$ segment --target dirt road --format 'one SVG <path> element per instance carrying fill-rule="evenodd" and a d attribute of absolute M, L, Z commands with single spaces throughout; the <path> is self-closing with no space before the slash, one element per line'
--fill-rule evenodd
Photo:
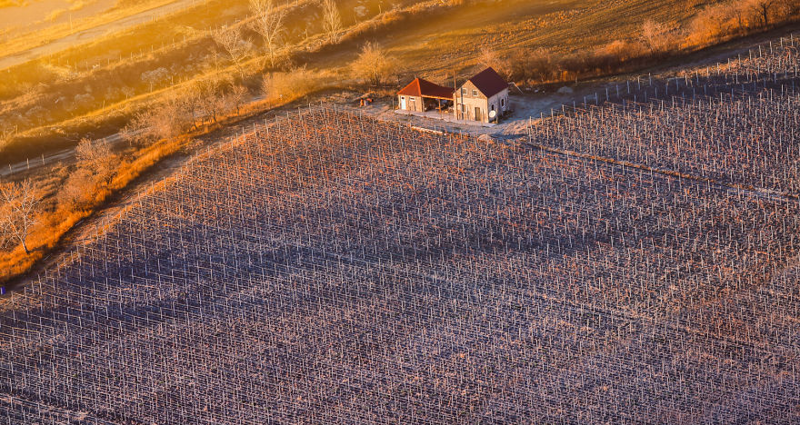
<path fill-rule="evenodd" d="M 158 7 L 85 30 L 77 32 L 34 48 L 0 58 L 0 71 L 47 55 L 53 54 L 78 45 L 89 42 L 98 37 L 125 30 L 135 26 L 166 15 L 174 13 L 200 3 L 200 0 L 177 0 L 172 3 Z"/>
<path fill-rule="evenodd" d="M 22 161 L 15 164 L 5 164 L 0 170 L 0 178 L 6 178 L 14 175 L 18 173 L 29 171 L 59 161 L 71 159 L 75 156 L 75 148 L 68 148 L 47 154 L 37 158 L 28 159 L 27 161 Z M 115 145 L 123 140 L 120 134 L 118 133 L 99 140 Z"/>
<path fill-rule="evenodd" d="M 75 148 L 68 148 L 46 154 L 40 157 L 30 158 L 25 161 L 21 161 L 14 164 L 4 164 L 0 163 L 0 179 L 10 177 L 16 174 L 29 171 L 57 161 L 70 160 L 75 156 Z M 124 140 L 119 132 L 98 140 L 111 144 L 113 148 Z M 257 102 L 264 99 L 264 95 L 259 95 L 251 98 L 250 102 Z"/>

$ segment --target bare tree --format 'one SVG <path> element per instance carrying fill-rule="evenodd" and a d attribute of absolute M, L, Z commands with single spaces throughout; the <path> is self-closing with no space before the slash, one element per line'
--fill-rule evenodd
<path fill-rule="evenodd" d="M 243 38 L 238 28 L 223 28 L 212 33 L 213 38 L 216 43 L 225 53 L 238 70 L 242 79 L 244 79 L 244 70 L 243 63 L 249 53 L 251 47 L 249 42 Z"/>
<path fill-rule="evenodd" d="M 250 0 L 250 6 L 251 10 L 256 16 L 252 24 L 253 29 L 261 35 L 269 58 L 271 67 L 275 68 L 275 52 L 280 46 L 285 28 L 284 19 L 286 15 L 286 11 L 276 6 L 274 0 Z"/>
<path fill-rule="evenodd" d="M 226 102 L 229 110 L 234 109 L 236 110 L 236 114 L 239 115 L 241 107 L 244 105 L 248 98 L 249 90 L 244 86 L 240 85 L 236 85 L 225 95 Z"/>
<path fill-rule="evenodd" d="M 482 48 L 478 59 L 481 66 L 486 67 L 491 67 L 504 77 L 510 80 L 513 69 L 508 60 L 504 58 L 495 50 L 484 47 Z"/>
<path fill-rule="evenodd" d="M 225 112 L 226 108 L 226 102 L 223 94 L 225 89 L 231 82 L 217 75 L 212 75 L 198 80 L 195 84 L 195 88 L 199 101 L 199 105 L 205 117 L 211 120 L 212 123 L 216 123 L 219 115 Z"/>
<path fill-rule="evenodd" d="M 97 188 L 97 182 L 95 177 L 89 169 L 80 167 L 69 175 L 58 194 L 59 204 L 66 205 L 72 208 L 84 208 L 90 206 L 94 201 Z"/>
<path fill-rule="evenodd" d="M 646 20 L 642 26 L 641 39 L 645 45 L 649 48 L 651 52 L 658 52 L 664 49 L 666 42 L 665 38 L 667 37 L 669 31 L 666 25 L 649 20 Z"/>
<path fill-rule="evenodd" d="M 110 183 L 113 176 L 119 163 L 119 158 L 111 150 L 109 144 L 103 141 L 94 141 L 85 137 L 80 142 L 76 149 L 76 155 L 80 167 L 90 170 L 97 180 L 107 185 Z"/>
<path fill-rule="evenodd" d="M 4 204 L 0 208 L 0 232 L 19 242 L 23 248 L 26 254 L 30 254 L 27 244 L 27 239 L 32 228 L 38 223 L 39 208 L 41 197 L 32 180 L 28 179 L 21 182 L 0 184 L 0 198 Z"/>
<path fill-rule="evenodd" d="M 180 135 L 193 124 L 193 118 L 185 103 L 174 97 L 159 105 L 137 113 L 129 123 L 121 132 L 123 139 L 133 144 L 146 145 L 162 139 L 169 139 Z"/>
<path fill-rule="evenodd" d="M 180 107 L 184 110 L 187 115 L 187 117 L 190 121 L 189 126 L 193 129 L 197 127 L 198 121 L 202 115 L 202 96 L 196 82 L 195 82 L 186 86 L 178 93 L 177 98 L 178 102 L 180 102 Z"/>
<path fill-rule="evenodd" d="M 762 25 L 762 26 L 767 27 L 770 22 L 770 17 L 773 13 L 773 8 L 778 5 L 778 0 L 751 0 L 749 3 L 750 8 L 755 13 Z"/>
<path fill-rule="evenodd" d="M 789 17 L 800 15 L 800 0 L 783 0 L 783 5 L 784 13 Z"/>
<path fill-rule="evenodd" d="M 395 63 L 377 43 L 367 42 L 362 48 L 358 57 L 351 65 L 354 73 L 368 82 L 373 85 L 378 85 L 389 80 L 394 73 L 396 68 Z"/>
<path fill-rule="evenodd" d="M 323 27 L 325 32 L 328 36 L 329 41 L 334 42 L 338 39 L 342 26 L 341 17 L 336 4 L 334 0 L 322 0 L 323 16 Z"/>
<path fill-rule="evenodd" d="M 731 14 L 736 18 L 736 23 L 737 31 L 744 32 L 746 29 L 745 20 L 745 16 L 744 12 L 741 7 L 734 5 L 728 5 Z"/>

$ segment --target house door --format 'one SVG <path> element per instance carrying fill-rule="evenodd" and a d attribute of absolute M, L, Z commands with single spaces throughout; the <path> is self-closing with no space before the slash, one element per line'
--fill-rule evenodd
<path fill-rule="evenodd" d="M 481 108 L 479 107 L 475 107 L 475 120 L 478 121 L 482 121 L 481 110 Z"/>
<path fill-rule="evenodd" d="M 402 110 L 406 110 L 406 99 L 403 95 L 403 97 L 401 97 L 401 108 Z"/>

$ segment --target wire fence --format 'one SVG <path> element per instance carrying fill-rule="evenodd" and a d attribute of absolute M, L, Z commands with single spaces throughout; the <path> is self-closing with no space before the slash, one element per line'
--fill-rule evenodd
<path fill-rule="evenodd" d="M 109 220 L 98 234 L 59 267 L 11 300 L 14 308 L 0 316 L 0 419 L 11 423 L 294 423 L 681 423 L 749 421 L 788 423 L 800 421 L 798 305 L 798 204 L 731 188 L 526 147 L 487 143 L 461 135 L 424 133 L 336 109 L 314 107 L 262 125 L 189 163 L 176 178 L 142 193 L 119 219 Z"/>
<path fill-rule="evenodd" d="M 530 124 L 528 137 L 530 141 L 538 145 L 623 161 L 711 180 L 721 183 L 751 189 L 758 189 L 794 197 L 800 194 L 800 101 L 798 72 L 800 60 L 794 37 L 769 44 L 769 49 L 760 47 L 711 71 L 710 66 L 705 77 L 697 73 L 663 83 L 625 83 L 621 101 L 612 95 L 604 102 L 588 103 L 572 108 L 563 108 L 560 114 Z M 658 88 L 669 97 L 659 99 Z"/>

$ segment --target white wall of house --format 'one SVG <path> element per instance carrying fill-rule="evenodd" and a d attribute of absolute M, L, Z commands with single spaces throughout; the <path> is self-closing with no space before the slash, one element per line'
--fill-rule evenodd
<path fill-rule="evenodd" d="M 508 88 L 487 99 L 469 80 L 460 89 L 455 92 L 454 97 L 455 110 L 458 119 L 468 120 L 472 120 L 486 123 L 490 122 L 489 113 L 493 110 L 497 111 L 498 116 L 509 109 L 508 97 L 509 93 Z"/>
<path fill-rule="evenodd" d="M 497 111 L 497 117 L 503 115 L 509 108 L 509 101 L 508 99 L 509 91 L 510 90 L 506 89 L 488 99 L 487 104 L 487 111 L 493 111 L 491 110 Z"/>
<path fill-rule="evenodd" d="M 404 95 L 398 95 L 398 101 L 399 109 L 415 112 L 424 112 L 424 106 L 423 99 L 420 97 Z"/>
<path fill-rule="evenodd" d="M 455 92 L 455 98 L 454 103 L 457 116 L 458 119 L 469 120 L 482 121 L 486 118 L 487 110 L 487 99 L 471 82 L 467 81 L 462 87 Z"/>

